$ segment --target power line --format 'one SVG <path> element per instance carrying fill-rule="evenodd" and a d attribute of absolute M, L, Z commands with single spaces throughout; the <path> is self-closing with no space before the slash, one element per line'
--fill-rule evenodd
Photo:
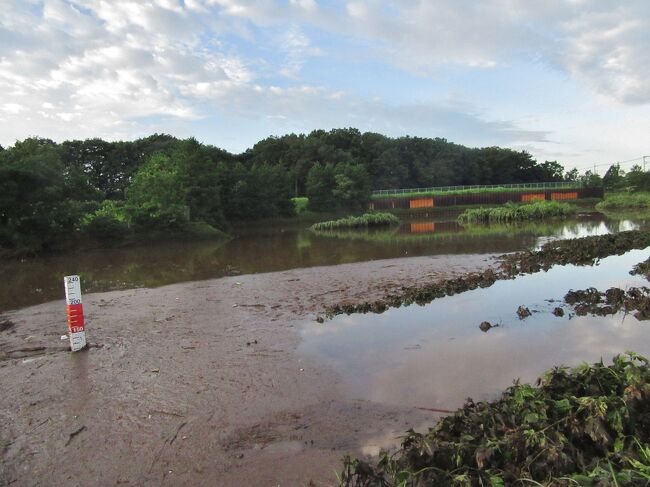
<path fill-rule="evenodd" d="M 646 158 L 650 164 L 650 156 L 645 156 L 641 156 L 627 160 L 611 162 L 605 163 L 591 164 L 579 167 L 575 167 L 580 171 L 583 170 L 594 169 L 594 172 L 596 172 L 596 168 L 601 167 L 616 165 L 627 164 L 635 162 L 639 162 L 643 164 L 645 170 Z"/>

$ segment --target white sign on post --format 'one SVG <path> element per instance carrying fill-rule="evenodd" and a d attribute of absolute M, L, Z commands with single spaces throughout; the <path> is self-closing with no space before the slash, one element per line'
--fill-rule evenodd
<path fill-rule="evenodd" d="M 66 297 L 66 309 L 70 342 L 72 352 L 78 351 L 86 347 L 85 327 L 81 292 L 80 279 L 78 275 L 64 276 L 64 282 Z"/>

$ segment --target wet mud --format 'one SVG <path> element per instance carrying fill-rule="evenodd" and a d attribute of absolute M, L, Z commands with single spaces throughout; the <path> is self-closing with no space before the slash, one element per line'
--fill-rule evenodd
<path fill-rule="evenodd" d="M 67 330 L 64 300 L 5 313 L 0 320 L 14 323 L 0 333 L 0 485 L 23 486 L 156 485 L 240 486 L 244 485 L 325 486 L 337 484 L 334 473 L 345 453 L 372 455 L 393 444 L 405 429 L 439 417 L 441 413 L 350 398 L 340 388 L 337 373 L 295 352 L 301 340 L 298 330 L 308 320 L 315 327 L 324 326 L 313 321 L 322 306 L 345 300 L 370 300 L 423 280 L 440 280 L 487 268 L 493 261 L 483 254 L 396 259 L 232 277 L 160 287 L 84 295 L 88 340 L 97 346 L 72 355 L 61 337 Z"/>

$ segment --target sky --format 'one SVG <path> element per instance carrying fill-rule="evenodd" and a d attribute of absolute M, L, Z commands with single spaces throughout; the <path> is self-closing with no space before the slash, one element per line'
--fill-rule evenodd
<path fill-rule="evenodd" d="M 100 137 L 109 140 L 130 140 L 157 132 L 189 137 L 238 153 L 267 136 L 348 127 L 395 136 L 439 137 L 473 147 L 500 146 L 529 151 L 538 160 L 556 160 L 568 167 L 589 168 L 650 155 L 650 0 L 616 0 L 397 0 L 388 2 L 349 0 L 0 0 L 0 144 L 6 147 L 31 135 L 60 140 Z"/>

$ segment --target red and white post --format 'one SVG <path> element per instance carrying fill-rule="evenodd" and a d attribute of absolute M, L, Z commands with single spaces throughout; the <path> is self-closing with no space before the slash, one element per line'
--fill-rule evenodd
<path fill-rule="evenodd" d="M 86 342 L 84 318 L 80 283 L 80 279 L 78 275 L 64 276 L 64 282 L 66 297 L 66 308 L 70 343 L 72 352 L 78 351 L 86 347 Z"/>

